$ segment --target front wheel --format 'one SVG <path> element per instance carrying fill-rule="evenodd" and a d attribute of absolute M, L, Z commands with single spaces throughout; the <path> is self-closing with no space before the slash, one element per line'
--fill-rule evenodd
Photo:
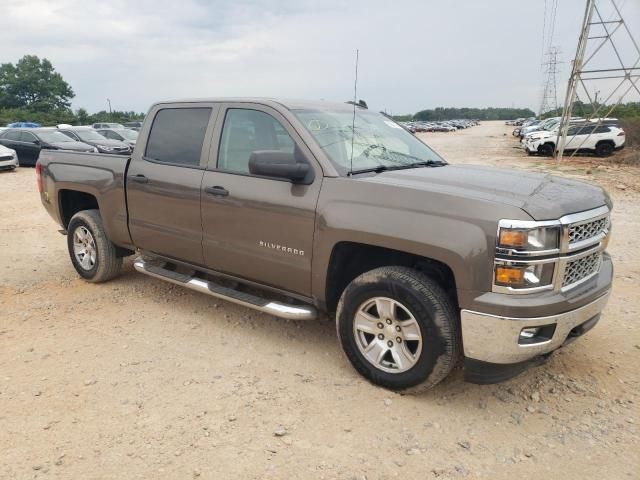
<path fill-rule="evenodd" d="M 555 149 L 555 145 L 552 143 L 546 143 L 538 147 L 538 151 L 541 155 L 546 156 L 553 156 Z"/>
<path fill-rule="evenodd" d="M 112 279 L 119 274 L 122 264 L 122 258 L 118 257 L 116 247 L 107 237 L 103 227 L 101 218 L 98 210 L 84 210 L 75 214 L 69 223 L 67 238 L 68 250 L 73 266 L 80 276 L 91 282 L 98 283 Z"/>
<path fill-rule="evenodd" d="M 457 317 L 452 301 L 437 283 L 422 273 L 406 267 L 382 267 L 360 275 L 347 286 L 340 299 L 336 317 L 338 335 L 344 352 L 356 370 L 373 383 L 393 390 L 420 390 L 430 388 L 445 378 L 454 366 L 459 356 L 460 346 Z"/>

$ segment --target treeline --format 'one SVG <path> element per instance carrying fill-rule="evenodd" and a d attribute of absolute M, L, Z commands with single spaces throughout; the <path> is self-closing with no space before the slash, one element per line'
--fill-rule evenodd
<path fill-rule="evenodd" d="M 24 121 L 36 122 L 45 125 L 52 125 L 64 123 L 75 125 L 84 125 L 99 122 L 122 122 L 139 120 L 145 117 L 143 113 L 122 111 L 107 112 L 104 110 L 90 115 L 83 107 L 73 112 L 70 107 L 72 99 L 75 95 L 72 88 L 55 69 L 49 60 L 40 58 L 34 55 L 24 55 L 16 64 L 6 63 L 0 65 L 0 126 L 15 122 Z"/>
<path fill-rule="evenodd" d="M 88 125 L 99 122 L 114 122 L 119 123 L 142 120 L 146 114 L 140 112 L 128 111 L 118 111 L 108 112 L 103 110 L 96 113 L 90 114 L 85 108 L 80 108 L 74 111 L 68 108 L 62 108 L 45 111 L 35 111 L 28 108 L 0 108 L 0 126 L 15 122 L 24 121 L 36 122 L 45 126 L 50 126 L 58 124 L 83 125 Z"/>
<path fill-rule="evenodd" d="M 610 107 L 605 105 L 593 103 L 585 103 L 581 101 L 575 101 L 572 113 L 573 116 L 582 117 L 588 117 L 597 111 L 597 116 L 603 116 L 609 111 Z M 636 118 L 640 118 L 640 102 L 629 102 L 616 106 L 610 116 L 617 118 L 627 118 L 631 119 Z M 556 117 L 562 115 L 562 110 L 560 107 L 559 109 L 546 112 L 542 115 L 542 118 Z"/>
<path fill-rule="evenodd" d="M 422 110 L 412 115 L 393 116 L 395 120 L 402 121 L 409 121 L 413 120 L 420 121 L 437 121 L 457 119 L 497 120 L 509 120 L 519 118 L 533 117 L 535 114 L 531 109 L 525 108 L 468 108 L 436 107 L 438 108 Z"/>

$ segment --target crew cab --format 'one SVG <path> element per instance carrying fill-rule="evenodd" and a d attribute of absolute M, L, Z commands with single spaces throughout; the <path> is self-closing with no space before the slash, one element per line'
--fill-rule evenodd
<path fill-rule="evenodd" d="M 371 382 L 392 389 L 406 391 L 430 387 L 444 379 L 461 359 L 467 380 L 485 384 L 510 378 L 595 326 L 611 290 L 612 262 L 605 250 L 609 239 L 612 202 L 603 188 L 549 175 L 449 163 L 394 121 L 357 104 L 233 98 L 156 103 L 149 109 L 131 157 L 51 151 L 42 153 L 36 169 L 43 206 L 65 232 L 71 262 L 80 276 L 93 283 L 117 277 L 125 257 L 136 254 L 132 267 L 144 274 L 275 316 L 302 321 L 325 315 L 335 317 L 339 341 L 353 367 Z"/>

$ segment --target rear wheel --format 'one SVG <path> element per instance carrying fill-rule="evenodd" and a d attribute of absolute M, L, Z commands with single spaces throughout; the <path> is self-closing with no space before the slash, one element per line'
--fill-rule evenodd
<path fill-rule="evenodd" d="M 447 376 L 457 361 L 460 349 L 457 316 L 452 301 L 437 283 L 418 271 L 404 267 L 382 267 L 363 274 L 352 281 L 342 294 L 338 307 L 336 318 L 338 334 L 345 354 L 358 372 L 373 383 L 393 390 L 423 390 L 435 385 Z"/>
<path fill-rule="evenodd" d="M 611 143 L 607 142 L 602 142 L 597 144 L 596 149 L 596 155 L 600 157 L 604 157 L 609 156 L 613 153 L 614 149 L 614 147 Z"/>
<path fill-rule="evenodd" d="M 69 223 L 67 236 L 68 250 L 72 263 L 78 274 L 88 281 L 96 283 L 107 281 L 118 275 L 122 265 L 122 258 L 118 257 L 116 247 L 107 237 L 103 227 L 101 218 L 98 210 L 85 210 L 75 214 Z"/>

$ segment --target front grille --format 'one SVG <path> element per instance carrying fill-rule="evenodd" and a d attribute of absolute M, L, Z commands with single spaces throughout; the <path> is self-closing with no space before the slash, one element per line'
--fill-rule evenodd
<path fill-rule="evenodd" d="M 602 218 L 595 220 L 578 224 L 570 225 L 568 230 L 569 240 L 569 245 L 571 245 L 583 241 L 591 239 L 605 232 L 608 228 L 609 217 L 602 217 Z"/>
<path fill-rule="evenodd" d="M 593 274 L 599 270 L 602 256 L 601 252 L 597 252 L 567 263 L 564 274 L 562 286 L 565 287 L 580 281 Z"/>

